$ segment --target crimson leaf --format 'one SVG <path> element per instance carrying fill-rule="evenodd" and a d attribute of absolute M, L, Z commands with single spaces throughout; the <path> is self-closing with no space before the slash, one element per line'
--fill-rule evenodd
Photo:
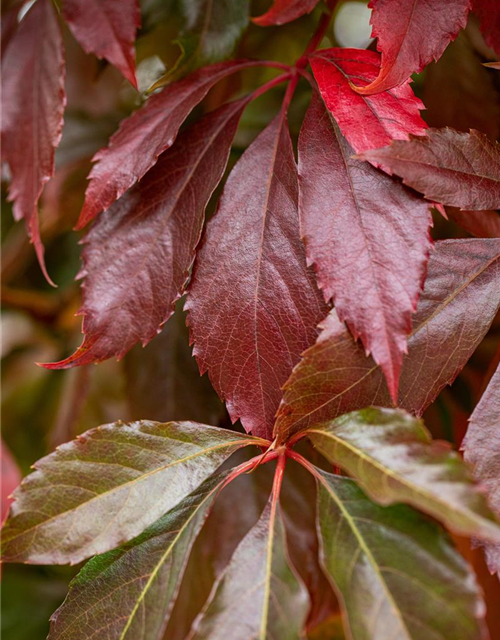
<path fill-rule="evenodd" d="M 207 604 L 194 625 L 188 640 L 221 640 L 228 637 L 232 640 L 246 640 L 250 638 L 292 640 L 301 639 L 309 604 L 306 590 L 289 561 L 287 555 L 285 533 L 281 511 L 278 505 L 271 498 L 257 523 L 244 538 L 236 550 L 229 564 L 218 581 Z"/>
<path fill-rule="evenodd" d="M 438 242 L 429 262 L 428 276 L 414 317 L 413 328 L 408 340 L 408 354 L 404 357 L 399 390 L 399 406 L 414 414 L 421 415 L 445 385 L 451 383 L 470 357 L 486 333 L 500 307 L 500 239 L 468 239 Z M 283 442 L 292 434 L 317 423 L 332 419 L 347 412 L 371 405 L 391 406 L 392 402 L 380 369 L 371 358 L 366 357 L 362 348 L 355 343 L 333 310 L 323 324 L 323 330 L 316 344 L 307 350 L 284 387 L 284 398 L 278 412 L 274 433 Z"/>
<path fill-rule="evenodd" d="M 274 0 L 274 2 L 267 12 L 253 19 L 254 23 L 260 26 L 282 25 L 292 21 L 312 11 L 317 4 L 319 0 Z"/>
<path fill-rule="evenodd" d="M 212 112 L 181 134 L 177 143 L 162 155 L 155 167 L 107 211 L 101 215 L 84 240 L 83 267 L 80 276 L 84 278 L 82 307 L 84 342 L 73 355 L 60 362 L 43 365 L 52 370 L 102 361 L 113 356 L 120 358 L 138 342 L 145 345 L 154 337 L 173 312 L 175 302 L 181 295 L 188 278 L 201 232 L 206 204 L 224 172 L 234 134 L 243 109 L 248 100 L 244 98 Z"/>
<path fill-rule="evenodd" d="M 423 107 L 422 101 L 415 97 L 408 82 L 391 90 L 372 96 L 363 96 L 353 90 L 350 84 L 354 81 L 366 85 L 376 78 L 380 68 L 380 56 L 375 52 L 365 50 L 332 48 L 318 51 L 309 60 L 321 94 L 326 106 L 332 113 L 342 133 L 353 148 L 358 152 L 388 144 L 394 139 L 406 139 L 410 133 L 415 134 L 423 134 L 427 126 L 418 113 Z"/>
<path fill-rule="evenodd" d="M 89 640 L 105 633 L 106 640 L 158 640 L 177 596 L 189 553 L 226 474 L 219 474 L 208 479 L 195 491 L 136 538 L 119 548 L 96 557 L 89 561 L 75 579 L 71 582 L 68 594 L 63 604 L 52 616 L 49 640 Z"/>
<path fill-rule="evenodd" d="M 448 207 L 446 211 L 448 218 L 459 225 L 470 234 L 477 237 L 500 237 L 500 215 L 498 211 L 463 211 L 459 209 Z"/>
<path fill-rule="evenodd" d="M 134 39 L 137 29 L 140 25 L 140 8 L 137 0 L 122 0 L 118 3 L 101 0 L 63 0 L 62 13 L 75 38 L 87 53 L 93 53 L 99 58 L 104 58 L 120 70 L 126 79 L 136 88 Z"/>
<path fill-rule="evenodd" d="M 500 435 L 499 431 L 500 421 L 500 364 L 486 390 L 471 416 L 468 430 L 462 446 L 466 460 L 473 465 L 475 478 L 485 486 L 492 507 L 496 513 L 500 515 Z M 500 544 L 485 543 L 485 550 L 488 566 L 491 572 L 500 572 Z"/>
<path fill-rule="evenodd" d="M 0 440 L 0 472 L 1 476 L 0 501 L 0 524 L 4 519 L 7 514 L 11 500 L 11 494 L 21 481 L 22 477 L 19 469 L 15 460 L 1 439 Z"/>
<path fill-rule="evenodd" d="M 372 36 L 377 38 L 377 48 L 382 54 L 382 64 L 379 76 L 368 85 L 356 86 L 356 90 L 362 94 L 368 95 L 389 90 L 405 82 L 413 73 L 421 71 L 426 65 L 440 57 L 450 41 L 455 39 L 461 29 L 465 27 L 470 6 L 471 0 L 441 0 L 437 3 L 426 0 L 411 0 L 402 2 L 398 0 L 371 0 L 369 5 L 373 10 L 371 20 L 372 28 Z"/>
<path fill-rule="evenodd" d="M 122 122 L 118 131 L 111 137 L 108 147 L 100 150 L 92 159 L 96 162 L 89 175 L 90 182 L 87 188 L 85 201 L 77 227 L 82 228 L 100 212 L 106 209 L 128 189 L 144 176 L 149 169 L 156 163 L 159 156 L 172 145 L 181 125 L 192 110 L 218 81 L 230 74 L 259 63 L 245 61 L 231 61 L 204 67 L 149 98 L 144 106 Z"/>
<path fill-rule="evenodd" d="M 263 444 L 261 440 L 230 431 L 189 422 L 167 423 L 142 421 L 128 424 L 114 423 L 91 430 L 36 463 L 34 472 L 26 478 L 14 494 L 15 500 L 2 531 L 3 560 L 9 562 L 28 561 L 35 564 L 52 564 L 77 563 L 92 555 L 105 552 L 135 537 L 170 509 L 174 507 L 220 466 L 233 452 L 246 445 Z"/>
<path fill-rule="evenodd" d="M 431 242 L 428 231 L 431 220 L 428 204 L 397 182 L 367 163 L 362 166 L 352 158 L 353 152 L 315 92 L 299 136 L 299 215 L 308 261 L 315 265 L 319 284 L 327 300 L 333 299 L 338 316 L 345 321 L 356 339 L 360 336 L 366 350 L 383 369 L 393 399 L 397 401 L 397 389 L 403 354 L 406 350 L 406 337 L 411 329 L 411 320 L 424 279 Z"/>
<path fill-rule="evenodd" d="M 496 0 L 472 0 L 472 8 L 480 20 L 480 27 L 487 45 L 496 51 L 497 54 L 500 55 L 500 6 Z"/>
<path fill-rule="evenodd" d="M 299 236 L 297 204 L 298 192 L 296 167 L 285 116 L 282 111 L 247 149 L 232 171 L 227 181 L 215 217 L 209 222 L 197 257 L 187 298 L 188 322 L 196 356 L 202 373 L 208 369 L 212 385 L 227 404 L 233 422 L 240 417 L 246 430 L 257 435 L 270 436 L 275 413 L 281 398 L 281 387 L 300 358 L 302 350 L 312 344 L 317 334 L 317 324 L 326 312 L 311 271 L 306 268 L 305 252 Z"/>
<path fill-rule="evenodd" d="M 45 268 L 43 247 L 40 237 L 37 206 L 44 185 L 54 173 L 54 153 L 60 141 L 66 100 L 64 89 L 64 53 L 62 37 L 52 0 L 38 0 L 27 13 L 10 41 L 2 62 L 2 157 L 10 166 L 11 180 L 8 199 L 14 202 L 13 212 L 16 220 L 24 219 L 28 235 L 34 246 L 41 267 L 47 280 L 51 282 Z"/>
<path fill-rule="evenodd" d="M 408 141 L 393 141 L 390 146 L 363 152 L 360 157 L 371 162 L 379 163 L 403 179 L 404 183 L 422 193 L 430 200 L 462 209 L 479 210 L 500 208 L 500 145 L 496 142 L 491 142 L 484 133 L 474 130 L 467 134 L 447 129 L 429 129 L 424 137 L 413 137 Z"/>
<path fill-rule="evenodd" d="M 322 559 L 325 571 L 342 595 L 342 601 L 353 640 L 425 640 L 442 638 L 448 640 L 483 640 L 486 636 L 484 621 L 485 606 L 474 574 L 454 548 L 448 536 L 436 525 L 406 506 L 381 507 L 374 504 L 366 497 L 353 480 L 332 475 L 318 469 L 318 527 L 322 542 Z"/>
<path fill-rule="evenodd" d="M 431 515 L 459 534 L 471 536 L 476 535 L 500 544 L 500 527 L 474 482 L 471 473 L 457 452 L 452 451 L 448 442 L 433 441 L 423 422 L 401 410 L 372 407 L 344 415 L 334 420 L 313 427 L 305 432 L 315 446 L 332 464 L 336 464 L 346 470 L 375 501 L 383 505 L 406 503 Z"/>

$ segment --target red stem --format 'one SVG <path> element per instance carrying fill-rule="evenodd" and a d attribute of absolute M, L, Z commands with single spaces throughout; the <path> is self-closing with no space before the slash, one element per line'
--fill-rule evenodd
<path fill-rule="evenodd" d="M 220 491 L 236 478 L 242 474 L 251 471 L 259 465 L 264 464 L 280 456 L 280 452 L 272 449 L 271 451 L 267 451 L 252 458 L 248 461 L 234 468 L 222 485 L 219 491 Z"/>
<path fill-rule="evenodd" d="M 278 502 L 282 484 L 283 478 L 286 462 L 286 456 L 284 450 L 280 451 L 282 452 L 278 452 L 278 460 L 273 481 L 272 496 L 273 503 L 274 505 Z"/>
<path fill-rule="evenodd" d="M 275 86 L 291 78 L 294 72 L 291 69 L 290 72 L 276 77 L 254 90 L 251 94 L 249 99 L 253 100 L 255 99 Z"/>
<path fill-rule="evenodd" d="M 319 480 L 322 480 L 321 476 L 318 472 L 316 468 L 305 458 L 297 452 L 290 449 L 286 449 L 286 456 L 294 460 L 300 464 L 310 472 L 313 476 Z"/>

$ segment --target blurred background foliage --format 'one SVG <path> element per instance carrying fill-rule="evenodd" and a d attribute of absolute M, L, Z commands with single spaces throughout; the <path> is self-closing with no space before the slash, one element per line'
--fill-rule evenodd
<path fill-rule="evenodd" d="M 214 393 L 206 376 L 200 377 L 190 349 L 180 300 L 175 315 L 147 348 L 136 347 L 120 362 L 111 361 L 66 371 L 47 371 L 34 363 L 56 361 L 71 353 L 81 340 L 80 318 L 76 315 L 80 301 L 79 283 L 75 282 L 80 260 L 79 234 L 72 230 L 81 207 L 92 155 L 107 142 L 121 120 L 144 102 L 148 88 L 161 78 L 171 80 L 204 63 L 202 54 L 191 56 L 197 25 L 187 34 L 187 7 L 198 3 L 170 0 L 142 0 L 142 25 L 137 42 L 139 94 L 111 67 L 84 53 L 64 26 L 68 103 L 62 140 L 56 155 L 57 172 L 45 189 L 39 212 L 48 270 L 59 288 L 53 289 L 45 282 L 21 225 L 15 225 L 6 195 L 7 176 L 3 173 L 1 222 L 2 262 L 2 479 L 5 492 L 29 471 L 33 462 L 81 432 L 107 422 L 143 418 L 159 420 L 188 419 L 231 427 L 226 410 Z M 462 130 L 477 128 L 496 140 L 500 134 L 500 74 L 480 64 L 495 57 L 482 40 L 473 15 L 468 25 L 439 61 L 414 78 L 414 89 L 428 107 L 423 116 L 431 126 L 449 126 Z M 243 535 L 257 519 L 270 483 L 268 467 L 229 486 L 197 542 L 187 570 L 187 576 L 165 638 L 182 640 L 210 589 L 215 575 Z M 59 606 L 77 567 L 8 566 L 2 568 L 2 640 L 41 640 L 46 637 L 50 614 Z M 321 594 L 310 617 L 310 640 L 339 640 L 344 637 L 334 595 L 314 566 L 314 489 L 296 469 L 285 485 L 284 501 L 294 560 L 307 583 Z M 424 418 L 435 436 L 449 440 L 458 448 L 467 426 L 467 419 L 500 358 L 500 317 L 454 384 L 444 390 Z M 259 28 L 250 23 L 238 45 L 238 56 L 268 58 L 291 64 L 301 54 L 322 10 L 321 4 L 309 15 L 282 27 Z M 368 9 L 362 0 L 340 2 L 322 46 L 372 47 Z M 229 169 L 249 143 L 280 108 L 282 86 L 262 96 L 246 109 L 236 136 Z M 482 212 L 480 217 L 449 210 L 449 221 L 436 213 L 433 237 L 437 238 L 499 234 L 499 212 Z M 245 92 L 277 74 L 273 69 L 253 69 L 219 84 L 196 111 L 193 118 L 216 107 L 225 98 Z M 489 622 L 492 638 L 500 638 L 499 582 L 488 574 L 479 551 L 471 551 L 469 540 L 457 540 L 458 546 L 477 571 L 489 605 Z M 291 135 L 296 136 L 311 91 L 302 79 L 290 112 Z M 2 29 L 20 14 L 20 1 L 3 2 Z M 269 0 L 251 2 L 251 15 L 260 15 L 269 7 Z M 239 525 L 224 529 L 225 513 L 240 512 Z M 219 539 L 231 535 L 221 554 Z M 219 189 L 208 207 L 211 216 Z M 178 40 L 187 53 L 183 58 Z"/>

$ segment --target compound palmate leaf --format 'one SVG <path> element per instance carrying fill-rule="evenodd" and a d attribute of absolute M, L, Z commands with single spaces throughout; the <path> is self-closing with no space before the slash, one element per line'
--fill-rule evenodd
<path fill-rule="evenodd" d="M 60 141 L 66 100 L 64 89 L 64 53 L 63 42 L 55 9 L 50 0 L 37 0 L 24 17 L 9 43 L 2 61 L 2 120 L 1 125 L 2 159 L 8 163 L 11 174 L 9 189 L 9 200 L 14 201 L 13 212 L 16 220 L 24 220 L 29 238 L 33 243 L 39 261 L 46 278 L 50 281 L 44 265 L 44 251 L 40 237 L 37 206 L 44 184 L 53 176 L 55 150 Z"/>
<path fill-rule="evenodd" d="M 309 607 L 309 599 L 305 588 L 289 561 L 286 547 L 285 530 L 279 505 L 271 498 L 258 521 L 238 546 L 230 562 L 218 581 L 206 606 L 194 624 L 187 640 L 247 640 L 251 638 L 262 640 L 297 640 L 303 637 L 303 630 Z"/>
<path fill-rule="evenodd" d="M 487 135 L 472 129 L 470 133 L 463 133 L 446 128 L 444 129 L 429 129 L 424 137 L 413 137 L 408 141 L 394 141 L 390 146 L 361 153 L 360 158 L 381 164 L 393 173 L 403 178 L 404 183 L 422 193 L 430 200 L 444 204 L 470 210 L 483 210 L 500 208 L 500 144 L 489 140 Z"/>
<path fill-rule="evenodd" d="M 458 454 L 450 449 L 449 444 L 443 441 L 433 441 L 422 422 L 403 411 L 394 409 L 368 408 L 341 416 L 333 421 L 316 426 L 305 432 L 319 451 L 332 463 L 340 466 L 356 479 L 367 493 L 380 504 L 387 505 L 400 502 L 414 506 L 440 520 L 457 533 L 470 536 L 474 535 L 500 542 L 500 526 L 487 506 L 484 496 L 478 491 L 468 470 Z"/>
<path fill-rule="evenodd" d="M 467 239 L 438 242 L 431 255 L 426 283 L 413 320 L 413 328 L 408 340 L 408 354 L 404 357 L 400 381 L 398 406 L 420 416 L 445 385 L 451 383 L 470 357 L 488 330 L 500 307 L 500 239 Z M 291 434 L 318 423 L 333 419 L 345 413 L 371 405 L 392 406 L 391 399 L 381 370 L 371 358 L 365 356 L 363 348 L 356 344 L 333 310 L 323 324 L 323 330 L 315 345 L 306 351 L 284 387 L 284 398 L 278 412 L 274 433 L 280 441 L 285 441 Z"/>
<path fill-rule="evenodd" d="M 333 48 L 318 51 L 311 56 L 310 63 L 319 89 L 326 106 L 333 115 L 342 133 L 355 151 L 359 152 L 388 144 L 394 139 L 407 139 L 409 134 L 422 135 L 427 127 L 420 115 L 420 110 L 424 108 L 423 104 L 414 94 L 409 82 L 383 93 L 371 96 L 363 96 L 353 91 L 350 82 L 369 84 L 377 75 L 380 69 L 380 55 L 375 52 L 367 50 Z"/>
<path fill-rule="evenodd" d="M 76 563 L 92 555 L 105 552 L 135 537 L 183 499 L 209 476 L 237 449 L 250 444 L 262 445 L 265 441 L 231 431 L 190 422 L 164 423 L 141 421 L 133 423 L 115 423 L 90 430 L 75 440 L 62 446 L 35 465 L 36 471 L 27 477 L 16 491 L 9 517 L 2 531 L 3 560 L 9 562 L 28 562 L 38 564 L 53 564 Z"/>
<path fill-rule="evenodd" d="M 451 40 L 455 39 L 459 32 L 466 24 L 471 0 L 442 0 L 438 2 L 425 0 L 371 0 L 369 5 L 373 10 L 371 20 L 372 28 L 372 36 L 377 38 L 377 48 L 382 54 L 382 63 L 380 73 L 376 79 L 366 86 L 360 86 L 355 82 L 357 91 L 367 95 L 386 91 L 404 82 L 415 72 L 420 72 L 427 64 L 439 58 Z"/>
<path fill-rule="evenodd" d="M 173 313 L 175 301 L 179 298 L 187 281 L 201 232 L 206 204 L 224 172 L 236 128 L 247 98 L 224 106 L 206 116 L 181 134 L 176 144 L 164 153 L 144 178 L 101 215 L 84 240 L 83 268 L 79 276 L 84 278 L 82 307 L 84 342 L 73 355 L 58 363 L 45 364 L 46 368 L 57 369 L 101 361 L 114 356 L 121 357 L 139 341 L 144 345 L 156 336 L 161 327 Z"/>
<path fill-rule="evenodd" d="M 91 559 L 70 585 L 69 592 L 62 606 L 52 616 L 49 640 L 89 640 L 97 637 L 108 640 L 158 640 L 176 598 L 190 551 L 217 493 L 227 474 L 218 474 L 208 479 L 195 491 L 136 538 L 119 548 Z"/>
<path fill-rule="evenodd" d="M 167 87 L 162 91 L 148 99 L 144 106 L 122 122 L 118 131 L 111 137 L 108 147 L 100 150 L 92 159 L 96 162 L 89 175 L 90 182 L 86 192 L 85 201 L 78 224 L 79 229 L 83 227 L 99 213 L 106 209 L 128 189 L 141 179 L 156 162 L 159 156 L 172 145 L 181 125 L 194 107 L 203 99 L 211 88 L 221 79 L 237 71 L 258 64 L 250 61 L 228 61 L 203 68 Z"/>
<path fill-rule="evenodd" d="M 352 640 L 483 640 L 487 636 L 484 621 L 485 608 L 481 592 L 473 573 L 453 547 L 451 541 L 439 527 L 410 508 L 403 505 L 380 507 L 369 500 L 353 480 L 330 474 L 318 469 L 318 529 L 322 544 L 321 555 L 325 571 L 340 593 Z"/>
<path fill-rule="evenodd" d="M 285 115 L 282 111 L 248 148 L 233 169 L 225 185 L 216 214 L 208 224 L 195 264 L 186 305 L 191 338 L 201 372 L 208 370 L 214 388 L 225 401 L 233 421 L 240 418 L 246 430 L 265 437 L 270 436 L 275 413 L 281 398 L 281 387 L 300 358 L 302 350 L 312 344 L 317 336 L 317 323 L 325 316 L 326 308 L 316 287 L 312 270 L 307 270 L 304 248 L 299 236 L 297 203 L 298 197 L 297 172 Z"/>
<path fill-rule="evenodd" d="M 403 355 L 406 350 L 406 337 L 411 329 L 411 316 L 414 311 L 424 278 L 431 244 L 429 229 L 431 222 L 429 204 L 396 181 L 367 163 L 361 166 L 351 157 L 354 153 L 315 92 L 299 136 L 299 217 L 309 262 L 315 265 L 319 285 L 327 300 L 333 299 L 338 316 L 346 322 L 355 338 L 360 337 L 366 349 L 384 371 L 392 397 L 396 402 L 399 377 Z"/>
<path fill-rule="evenodd" d="M 122 0 L 118 3 L 101 0 L 63 0 L 62 5 L 63 16 L 76 39 L 87 53 L 93 53 L 100 58 L 104 58 L 119 69 L 126 79 L 136 88 L 134 39 L 137 29 L 140 25 L 140 8 L 137 0 Z"/>
<path fill-rule="evenodd" d="M 465 459 L 472 465 L 475 478 L 486 488 L 491 505 L 496 514 L 500 515 L 500 364 L 486 390 L 471 416 L 468 430 L 462 445 Z M 500 544 L 491 544 L 485 543 L 486 558 L 490 571 L 500 573 Z"/>

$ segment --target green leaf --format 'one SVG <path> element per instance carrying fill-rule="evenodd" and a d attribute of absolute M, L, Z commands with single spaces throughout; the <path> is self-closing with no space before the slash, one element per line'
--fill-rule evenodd
<path fill-rule="evenodd" d="M 374 408 L 366 409 L 350 413 L 306 432 L 320 452 L 331 462 L 340 466 L 357 479 L 362 487 L 374 500 L 383 505 L 399 502 L 407 503 L 437 518 L 459 534 L 479 536 L 494 541 L 500 541 L 500 526 L 489 509 L 483 496 L 477 489 L 467 467 L 458 454 L 450 449 L 449 444 L 442 441 L 433 441 L 422 421 L 401 410 Z"/>
<path fill-rule="evenodd" d="M 453 547 L 449 538 L 438 526 L 412 509 L 403 505 L 380 507 L 367 498 L 353 480 L 329 474 L 318 469 L 318 527 L 322 545 L 321 555 L 325 571 L 339 591 L 353 640 L 478 640 L 484 637 L 483 619 L 485 608 L 474 574 Z"/>
<path fill-rule="evenodd" d="M 222 61 L 230 57 L 249 22 L 249 0 L 180 0 L 178 9 L 181 14 L 184 25 L 180 38 L 174 42 L 180 47 L 180 55 L 174 66 L 150 88 L 156 89 L 202 66 Z"/>
<path fill-rule="evenodd" d="M 189 640 L 247 640 L 251 638 L 257 640 L 296 640 L 303 637 L 303 631 L 309 607 L 307 592 L 288 559 L 283 521 L 279 506 L 270 499 L 258 522 L 243 539 L 216 585 L 208 602 L 189 636 Z"/>
<path fill-rule="evenodd" d="M 162 517 L 139 536 L 118 549 L 96 557 L 89 561 L 71 584 L 67 598 L 51 619 L 51 629 L 48 640 L 87 640 L 98 637 L 108 640 L 157 640 L 165 624 L 178 592 L 192 545 L 227 474 L 223 473 L 210 478 L 172 510 Z"/>
<path fill-rule="evenodd" d="M 15 500 L 2 534 L 4 561 L 11 562 L 25 561 L 36 564 L 75 564 L 90 556 L 110 550 L 138 535 L 165 513 L 175 506 L 205 480 L 237 449 L 248 444 L 263 444 L 263 440 L 231 431 L 190 422 L 164 423 L 141 421 L 125 424 L 119 422 L 92 429 L 35 464 L 35 472 L 28 476 L 14 493 Z"/>

